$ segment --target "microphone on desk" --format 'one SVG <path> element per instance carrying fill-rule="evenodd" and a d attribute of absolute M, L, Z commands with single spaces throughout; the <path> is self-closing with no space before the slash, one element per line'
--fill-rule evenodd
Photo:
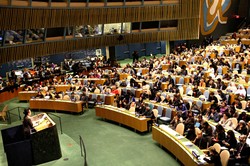
<path fill-rule="evenodd" d="M 197 159 L 200 157 L 195 151 L 192 151 L 192 155 Z"/>

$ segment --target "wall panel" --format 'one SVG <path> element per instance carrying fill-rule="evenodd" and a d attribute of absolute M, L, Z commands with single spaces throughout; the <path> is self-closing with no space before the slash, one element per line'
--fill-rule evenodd
<path fill-rule="evenodd" d="M 71 51 L 77 50 L 81 50 L 91 48 L 120 45 L 131 43 L 141 43 L 161 41 L 171 40 L 180 40 L 193 39 L 197 39 L 199 35 L 198 27 L 199 19 L 187 19 L 179 20 L 178 26 L 177 30 L 165 31 L 159 31 L 127 34 L 123 34 L 124 38 L 122 41 L 117 40 L 119 35 L 106 35 L 88 38 L 80 38 L 67 40 L 46 42 L 44 43 L 34 43 L 25 45 L 21 45 L 17 46 L 13 45 L 13 47 L 6 47 L 0 48 L 0 63 L 5 63 L 9 61 L 39 56 L 54 54 Z"/>
<path fill-rule="evenodd" d="M 115 7 L 109 8 L 94 8 L 72 9 L 61 9 L 21 8 L 1 8 L 0 13 L 0 26 L 1 30 L 20 29 L 42 28 L 63 27 L 79 25 L 88 24 L 92 25 L 95 24 L 107 23 L 130 22 L 148 21 L 159 20 L 179 19 L 190 18 L 199 18 L 199 0 L 180 0 L 180 4 L 168 5 L 161 6 L 157 5 L 153 6 L 140 6 L 136 7 L 116 8 Z"/>
<path fill-rule="evenodd" d="M 122 45 L 130 43 L 142 43 L 162 41 L 184 40 L 193 39 L 198 39 L 199 35 L 199 17 L 200 0 L 179 0 L 179 4 L 166 5 L 134 6 L 118 8 L 113 7 L 105 8 L 98 8 L 66 9 L 60 8 L 61 9 L 49 8 L 1 8 L 0 13 L 0 30 L 7 30 L 30 29 L 43 28 L 68 27 L 82 25 L 93 25 L 109 23 L 134 22 L 156 21 L 165 20 L 178 20 L 178 26 L 176 29 L 161 31 L 151 31 L 127 34 L 123 34 L 124 39 L 121 41 L 117 40 L 119 35 L 106 35 L 87 38 L 81 38 L 58 41 L 53 41 L 42 43 L 33 43 L 22 45 L 14 45 L 7 47 L 0 48 L 0 64 L 5 63 L 9 61 L 59 53 L 92 48 L 109 46 Z"/>

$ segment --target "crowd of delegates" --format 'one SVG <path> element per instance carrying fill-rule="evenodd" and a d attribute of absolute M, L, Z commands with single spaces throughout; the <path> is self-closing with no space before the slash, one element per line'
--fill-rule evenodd
<path fill-rule="evenodd" d="M 75 60 L 69 59 L 70 60 L 65 59 L 63 65 L 63 69 L 65 70 L 74 72 L 74 76 L 75 75 L 79 73 L 82 73 L 84 71 L 88 71 L 98 67 L 105 67 L 110 66 L 111 62 L 110 63 L 110 59 L 106 59 L 106 56 L 102 56 L 102 55 L 98 57 L 92 57 L 88 56 L 87 58 L 79 60 Z"/>
<path fill-rule="evenodd" d="M 218 143 L 222 146 L 226 146 L 231 152 L 230 164 L 234 165 L 235 162 L 247 163 L 247 161 L 250 151 L 248 144 L 246 144 L 246 139 L 249 135 L 250 125 L 250 116 L 245 112 L 250 112 L 250 101 L 247 105 L 244 112 L 238 113 L 237 109 L 242 109 L 242 105 L 241 101 L 248 99 L 245 87 L 241 85 L 236 86 L 235 83 L 245 84 L 244 74 L 250 73 L 250 69 L 248 65 L 249 53 L 249 48 L 240 49 L 240 53 L 236 52 L 234 46 L 228 45 L 223 48 L 229 50 L 229 54 L 218 50 L 214 50 L 215 46 L 209 46 L 205 49 L 184 49 L 180 52 L 176 52 L 167 56 L 146 58 L 139 60 L 135 59 L 135 61 L 132 65 L 128 64 L 123 68 L 113 68 L 109 70 L 94 67 L 91 73 L 87 76 L 81 72 L 76 71 L 73 75 L 57 76 L 46 78 L 46 70 L 50 76 L 50 71 L 41 68 L 42 72 L 38 72 L 39 76 L 45 74 L 45 79 L 35 82 L 31 85 L 24 86 L 24 90 L 33 90 L 44 91 L 47 93 L 38 93 L 37 98 L 63 98 L 68 95 L 67 99 L 72 101 L 81 100 L 88 103 L 88 92 L 107 94 L 114 94 L 117 107 L 122 107 L 129 110 L 135 111 L 138 116 L 143 116 L 151 119 L 153 123 L 156 118 L 152 106 L 145 104 L 145 100 L 151 100 L 151 102 L 163 103 L 167 104 L 179 113 L 171 120 L 170 124 L 174 130 L 179 123 L 184 123 L 186 137 L 192 141 L 198 146 L 203 149 Z M 199 88 L 213 88 L 218 90 L 214 92 L 210 92 L 206 100 L 212 103 L 208 109 L 202 110 L 195 103 L 191 103 L 183 99 L 183 88 L 175 82 L 173 75 L 190 76 L 190 84 L 193 88 L 188 95 L 199 98 L 204 95 Z M 106 80 L 103 85 L 97 85 L 93 82 L 82 83 L 78 78 L 87 78 L 105 78 Z M 55 93 L 53 85 L 68 84 L 73 86 L 65 93 Z M 138 100 L 136 99 L 133 90 L 122 90 L 124 86 L 135 90 L 141 88 L 142 92 Z M 231 104 L 228 96 L 224 91 L 236 94 L 235 101 Z M 234 130 L 241 134 L 240 142 L 235 141 Z M 232 61 L 240 64 L 236 72 L 232 70 Z M 129 75 L 128 79 L 120 80 L 120 73 L 126 73 Z M 208 119 L 217 123 L 214 130 L 207 121 Z M 219 69 L 226 66 L 228 68 L 227 73 L 223 74 Z M 148 68 L 148 73 L 143 75 L 139 68 Z M 178 62 L 183 60 L 187 61 L 187 65 L 179 66 Z M 168 82 L 167 89 L 162 89 L 162 82 Z M 168 64 L 169 66 L 167 70 L 163 71 L 161 65 Z M 236 118 L 239 123 L 236 127 L 232 121 L 232 118 Z M 196 133 L 195 128 L 199 128 L 201 132 Z M 209 73 L 208 77 L 204 77 L 207 70 Z M 231 83 L 226 87 L 225 80 Z M 215 54 L 214 58 L 211 58 L 210 54 Z M 213 154 L 212 148 L 210 153 Z M 195 67 L 190 67 L 195 64 Z M 167 95 L 163 96 L 164 92 Z"/>
<path fill-rule="evenodd" d="M 34 66 L 32 70 L 29 70 L 25 68 L 22 70 L 14 71 L 16 70 L 11 70 L 8 74 L 8 79 L 3 79 L 0 75 L 0 93 L 6 91 L 8 91 L 13 92 L 15 88 L 16 89 L 21 85 L 25 84 L 30 86 L 36 82 L 45 80 L 50 78 L 53 76 L 57 76 L 61 75 L 61 68 L 59 67 L 55 64 L 51 63 L 52 64 L 47 63 L 46 64 L 39 66 Z"/>

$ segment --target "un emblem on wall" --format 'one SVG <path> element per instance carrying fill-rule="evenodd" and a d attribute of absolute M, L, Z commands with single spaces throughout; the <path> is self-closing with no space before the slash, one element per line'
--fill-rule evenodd
<path fill-rule="evenodd" d="M 226 17 L 223 15 L 227 12 L 231 5 L 231 0 L 202 0 L 201 15 L 201 31 L 202 35 L 206 35 L 210 34 L 214 31 L 218 24 L 218 23 L 222 24 L 226 24 L 227 22 L 227 17 Z"/>

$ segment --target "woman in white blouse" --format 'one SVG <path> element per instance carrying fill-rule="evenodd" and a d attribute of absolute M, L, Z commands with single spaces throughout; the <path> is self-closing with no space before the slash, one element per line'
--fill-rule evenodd
<path fill-rule="evenodd" d="M 233 93 L 237 91 L 237 89 L 234 83 L 232 81 L 225 90 L 228 91 L 234 92 Z"/>

